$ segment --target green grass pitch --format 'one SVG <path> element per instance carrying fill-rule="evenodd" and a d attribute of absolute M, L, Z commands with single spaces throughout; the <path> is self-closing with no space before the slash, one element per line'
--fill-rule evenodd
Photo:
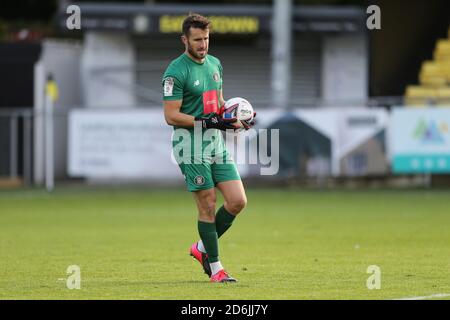
<path fill-rule="evenodd" d="M 188 248 L 197 239 L 196 210 L 190 193 L 178 189 L 157 191 L 130 188 L 86 189 L 62 188 L 51 194 L 38 190 L 2 191 L 0 197 L 0 299 L 322 299 L 390 299 L 450 293 L 450 191 L 353 191 L 247 190 L 249 205 L 220 240 L 220 256 L 225 268 L 240 281 L 234 285 L 209 283 L 199 264 L 188 255 Z M 67 269 L 70 264 L 81 267 L 81 290 L 66 288 Z M 365 285 L 370 275 L 366 270 L 371 264 L 381 268 L 381 288 L 370 290 Z"/>

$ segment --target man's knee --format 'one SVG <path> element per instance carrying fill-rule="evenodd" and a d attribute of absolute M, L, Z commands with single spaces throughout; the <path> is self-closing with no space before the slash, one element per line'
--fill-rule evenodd
<path fill-rule="evenodd" d="M 227 202 L 226 209 L 232 214 L 236 215 L 240 213 L 245 207 L 247 205 L 247 201 L 246 197 L 241 197 L 233 199 L 231 201 Z"/>
<path fill-rule="evenodd" d="M 199 200 L 199 213 L 200 217 L 202 217 L 208 220 L 214 220 L 215 211 L 216 205 L 216 198 L 215 193 L 210 193 L 203 195 Z"/>

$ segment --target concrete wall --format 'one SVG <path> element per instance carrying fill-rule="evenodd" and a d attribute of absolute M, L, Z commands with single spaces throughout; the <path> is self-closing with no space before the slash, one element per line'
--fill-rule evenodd
<path fill-rule="evenodd" d="M 85 36 L 83 50 L 81 60 L 81 72 L 83 100 L 85 106 L 90 107 L 119 107 L 124 108 L 136 105 L 135 91 L 135 54 L 134 45 L 127 34 L 122 34 L 103 32 L 87 32 Z"/>
<path fill-rule="evenodd" d="M 368 71 L 369 52 L 368 51 L 366 34 L 346 34 L 328 35 L 323 38 L 322 53 L 322 99 L 330 101 L 330 106 L 336 106 L 336 100 L 342 100 L 342 104 L 346 106 L 361 106 L 368 97 L 368 82 L 369 78 Z M 345 101 L 353 102 L 350 104 Z"/>
<path fill-rule="evenodd" d="M 54 166 L 55 178 L 62 178 L 67 176 L 67 119 L 66 114 L 68 109 L 72 107 L 81 105 L 80 75 L 80 58 L 82 47 L 79 42 L 53 39 L 43 41 L 41 57 L 35 66 L 35 83 L 34 108 L 36 116 L 34 122 L 34 182 L 41 185 L 44 181 L 44 165 L 45 161 L 44 148 L 44 128 L 43 113 L 45 101 L 44 93 L 45 89 L 46 78 L 48 74 L 52 74 L 58 86 L 59 92 L 59 98 L 56 102 L 54 108 Z"/>

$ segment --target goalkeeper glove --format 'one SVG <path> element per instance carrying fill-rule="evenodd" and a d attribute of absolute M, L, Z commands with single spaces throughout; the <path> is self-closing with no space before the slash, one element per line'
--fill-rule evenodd
<path fill-rule="evenodd" d="M 205 130 L 206 129 L 212 128 L 217 129 L 224 131 L 228 129 L 233 129 L 237 128 L 232 124 L 238 120 L 235 118 L 229 118 L 225 119 L 215 114 L 213 116 L 209 118 L 201 117 L 195 117 L 195 121 L 201 121 L 202 126 Z"/>

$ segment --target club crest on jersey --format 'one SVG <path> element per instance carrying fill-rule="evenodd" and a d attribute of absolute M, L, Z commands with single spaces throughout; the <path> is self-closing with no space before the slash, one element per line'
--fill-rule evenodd
<path fill-rule="evenodd" d="M 213 77 L 214 81 L 219 82 L 220 81 L 220 77 L 218 73 L 217 72 L 213 74 Z"/>
<path fill-rule="evenodd" d="M 205 182 L 205 178 L 203 176 L 199 175 L 194 178 L 194 183 L 199 186 L 203 185 Z"/>

